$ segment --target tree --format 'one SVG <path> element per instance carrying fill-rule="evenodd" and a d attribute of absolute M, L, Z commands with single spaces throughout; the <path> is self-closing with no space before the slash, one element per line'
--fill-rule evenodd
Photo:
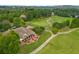
<path fill-rule="evenodd" d="M 19 38 L 20 40 L 19 36 L 14 32 L 12 31 L 10 32 L 3 36 L 4 35 L 0 35 L 0 53 L 3 54 L 13 54 L 18 52 L 19 50 Z"/>
<path fill-rule="evenodd" d="M 13 22 L 14 26 L 18 27 L 25 26 L 25 23 L 23 19 L 17 17 L 13 19 Z"/>
<path fill-rule="evenodd" d="M 46 29 L 43 27 L 36 27 L 32 30 L 35 31 L 38 35 L 42 34 L 42 32 Z"/>
<path fill-rule="evenodd" d="M 68 26 L 69 28 L 70 22 L 72 20 L 67 20 L 63 22 L 64 27 L 65 26 Z"/>
<path fill-rule="evenodd" d="M 57 28 L 53 28 L 52 31 L 55 35 L 58 31 L 58 29 Z"/>
<path fill-rule="evenodd" d="M 1 21 L 0 24 L 0 31 L 2 32 L 8 30 L 10 27 L 11 29 L 10 22 L 7 20 L 3 20 L 5 21 Z"/>
<path fill-rule="evenodd" d="M 55 22 L 54 24 L 53 22 L 53 27 L 57 28 L 58 29 L 62 29 L 64 27 L 63 23 L 61 23 Z"/>
<path fill-rule="evenodd" d="M 70 28 L 74 28 L 79 27 L 79 19 L 77 18 L 76 18 L 73 20 L 72 21 Z"/>

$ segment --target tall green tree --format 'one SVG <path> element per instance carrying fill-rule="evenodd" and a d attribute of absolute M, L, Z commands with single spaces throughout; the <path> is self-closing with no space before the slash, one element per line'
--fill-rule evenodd
<path fill-rule="evenodd" d="M 0 31 L 2 32 L 8 30 L 10 27 L 11 29 L 10 22 L 7 20 L 3 20 L 5 21 L 1 21 L 0 24 Z"/>
<path fill-rule="evenodd" d="M 79 18 L 76 18 L 73 20 L 72 21 L 70 28 L 74 28 L 79 27 Z"/>
<path fill-rule="evenodd" d="M 15 27 L 18 27 L 25 26 L 25 23 L 23 19 L 17 17 L 13 19 L 13 23 Z"/>
<path fill-rule="evenodd" d="M 32 30 L 35 31 L 38 35 L 42 34 L 42 32 L 46 29 L 43 27 L 36 27 Z"/>
<path fill-rule="evenodd" d="M 12 31 L 4 35 L 0 35 L 0 53 L 3 54 L 13 54 L 18 52 L 19 50 L 19 38 L 20 40 L 19 36 L 14 32 Z"/>

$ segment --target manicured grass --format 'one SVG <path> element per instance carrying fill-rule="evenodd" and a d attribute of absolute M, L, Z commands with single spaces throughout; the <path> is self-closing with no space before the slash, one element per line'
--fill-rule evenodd
<path fill-rule="evenodd" d="M 56 22 L 60 22 L 60 23 L 67 20 L 72 20 L 74 19 L 69 17 L 65 17 L 55 16 L 50 17 L 52 18 L 52 21 Z"/>
<path fill-rule="evenodd" d="M 48 24 L 46 20 L 46 18 L 41 18 L 43 19 L 36 19 L 29 22 L 31 25 L 36 26 L 44 26 L 42 27 L 48 26 Z"/>
<path fill-rule="evenodd" d="M 37 48 L 43 43 L 47 40 L 46 39 L 50 37 L 52 35 L 48 32 L 44 32 L 40 37 L 37 42 L 35 42 L 29 45 L 25 45 L 21 47 L 20 48 L 19 54 L 20 53 L 29 53 L 36 49 Z"/>
<path fill-rule="evenodd" d="M 45 47 L 40 51 L 37 53 L 46 54 L 73 54 L 78 53 L 79 55 L 79 30 L 77 30 L 68 34 L 64 34 L 63 36 L 63 34 L 56 37 L 50 41 L 46 47 Z"/>

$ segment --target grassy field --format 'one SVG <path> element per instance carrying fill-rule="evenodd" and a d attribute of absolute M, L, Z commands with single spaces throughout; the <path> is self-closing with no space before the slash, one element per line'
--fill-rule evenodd
<path fill-rule="evenodd" d="M 74 19 L 69 17 L 65 17 L 55 16 L 50 17 L 52 18 L 52 21 L 56 22 L 60 22 L 60 23 L 67 20 L 72 20 Z"/>
<path fill-rule="evenodd" d="M 29 22 L 31 25 L 36 26 L 44 26 L 42 27 L 48 26 L 48 24 L 46 20 L 47 20 L 47 18 L 44 18 L 40 19 L 36 19 Z"/>
<path fill-rule="evenodd" d="M 43 43 L 44 43 L 46 39 L 50 37 L 52 35 L 48 32 L 44 32 L 40 37 L 37 42 L 35 42 L 29 45 L 22 46 L 20 49 L 19 53 L 29 53 L 36 49 L 37 48 Z"/>
<path fill-rule="evenodd" d="M 63 36 L 63 34 L 56 37 L 49 42 L 49 44 L 40 51 L 37 53 L 44 54 L 76 54 L 74 53 L 78 54 L 77 53 L 79 54 L 79 30 L 77 30 L 68 34 L 64 34 Z"/>

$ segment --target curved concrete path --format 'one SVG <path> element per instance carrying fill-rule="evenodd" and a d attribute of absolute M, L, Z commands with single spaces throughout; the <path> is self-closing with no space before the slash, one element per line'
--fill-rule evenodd
<path fill-rule="evenodd" d="M 51 40 L 57 36 L 61 34 L 67 34 L 78 29 L 79 29 L 79 28 L 74 28 L 76 29 L 71 29 L 70 31 L 64 32 L 60 32 L 54 35 L 55 34 L 50 35 L 52 36 L 50 37 L 39 47 L 30 53 L 30 54 L 34 54 L 38 52 L 47 45 L 50 41 Z"/>

